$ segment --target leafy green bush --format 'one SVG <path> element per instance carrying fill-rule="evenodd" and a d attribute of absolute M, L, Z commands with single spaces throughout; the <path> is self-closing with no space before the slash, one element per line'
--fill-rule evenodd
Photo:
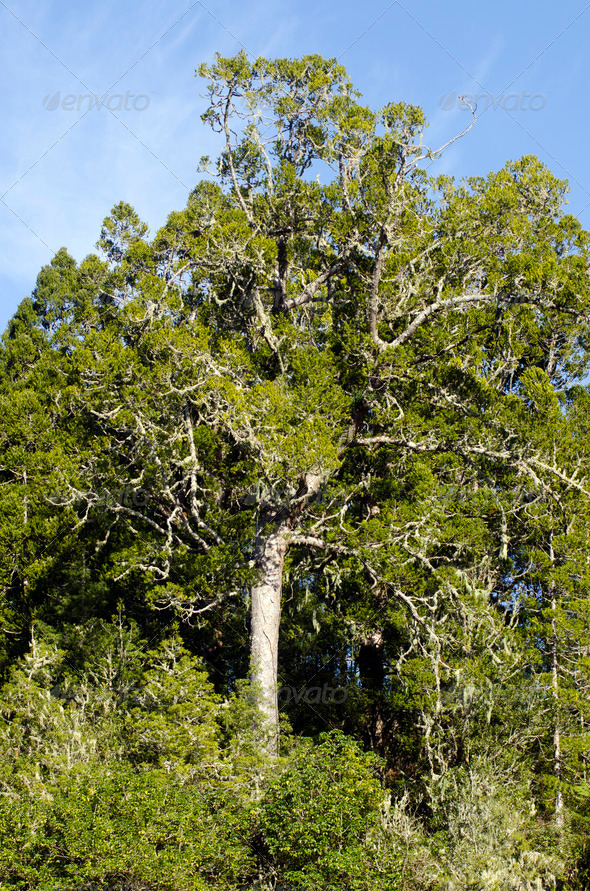
<path fill-rule="evenodd" d="M 134 627 L 115 619 L 114 623 L 99 622 L 77 630 L 67 657 L 51 643 L 33 638 L 30 651 L 13 669 L 0 694 L 0 888 L 49 891 L 72 889 L 168 889 L 172 891 L 201 891 L 206 888 L 233 888 L 241 875 L 250 871 L 254 853 L 247 843 L 249 814 L 236 798 L 230 767 L 221 756 L 218 739 L 220 698 L 216 696 L 199 660 L 185 650 L 175 635 L 153 650 L 146 650 Z"/>
<path fill-rule="evenodd" d="M 315 747 L 304 745 L 293 757 L 287 769 L 271 783 L 263 803 L 259 826 L 261 845 L 270 866 L 289 887 L 309 891 L 381 891 L 394 891 L 401 886 L 400 876 L 404 858 L 398 841 L 386 827 L 382 811 L 386 799 L 376 772 L 378 759 L 362 752 L 355 741 L 338 732 L 322 735 L 320 744 Z"/>
<path fill-rule="evenodd" d="M 124 891 L 163 889 L 170 891 L 204 891 L 208 889 L 233 889 L 243 873 L 251 870 L 253 855 L 247 843 L 247 815 L 238 808 L 213 806 L 198 785 L 161 770 L 135 771 L 128 765 L 102 767 L 81 765 L 70 774 L 28 796 L 0 797 L 0 872 L 2 889 L 37 889 L 41 891 Z"/>

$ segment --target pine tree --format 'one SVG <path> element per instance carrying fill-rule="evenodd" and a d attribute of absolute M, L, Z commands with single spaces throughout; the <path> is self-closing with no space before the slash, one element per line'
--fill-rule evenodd
<path fill-rule="evenodd" d="M 363 649 L 364 683 L 369 686 L 369 646 L 376 686 L 386 683 L 381 657 L 428 679 L 429 693 L 422 710 L 427 741 L 441 718 L 445 687 L 485 626 L 501 627 L 502 615 L 492 596 L 508 560 L 507 520 L 527 509 L 522 494 L 564 477 L 544 442 L 531 442 L 520 420 L 526 384 L 539 374 L 552 394 L 585 373 L 588 238 L 577 221 L 561 212 L 565 186 L 532 156 L 509 164 L 501 172 L 457 186 L 447 178 L 428 179 L 421 163 L 437 155 L 423 145 L 424 115 L 416 107 L 391 103 L 377 113 L 362 105 L 342 66 L 318 56 L 251 62 L 242 54 L 198 69 L 209 82 L 209 107 L 204 116 L 225 143 L 214 171 L 218 182 L 203 180 L 151 241 L 133 209 L 121 203 L 105 221 L 100 242 L 103 259 L 90 255 L 78 269 L 64 251 L 41 273 L 33 301 L 39 318 L 51 332 L 52 349 L 66 361 L 80 425 L 73 470 L 64 465 L 62 506 L 76 505 L 82 523 L 100 515 L 105 531 L 111 581 L 142 592 L 157 608 L 178 610 L 188 621 L 249 607 L 251 673 L 267 732 L 264 748 L 276 753 L 278 731 L 279 643 L 283 583 L 286 573 L 298 591 L 314 575 L 318 597 L 329 573 L 351 597 L 347 623 L 354 625 L 353 586 L 362 592 L 361 628 L 346 646 Z"/>

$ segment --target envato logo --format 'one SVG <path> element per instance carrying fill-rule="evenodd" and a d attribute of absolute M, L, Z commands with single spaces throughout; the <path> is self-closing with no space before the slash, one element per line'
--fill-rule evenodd
<path fill-rule="evenodd" d="M 48 502 L 56 506 L 80 506 L 90 504 L 94 507 L 111 509 L 115 508 L 127 508 L 136 510 L 145 507 L 148 503 L 151 497 L 148 491 L 127 486 L 116 490 L 104 490 L 85 495 L 77 491 L 57 488 L 50 491 L 47 495 Z"/>
<path fill-rule="evenodd" d="M 442 95 L 439 100 L 439 106 L 445 111 L 450 111 L 456 108 L 468 106 L 479 112 L 501 108 L 506 111 L 540 111 L 545 107 L 546 97 L 541 93 L 530 94 L 524 90 L 517 93 L 502 93 L 495 97 L 489 93 L 469 94 L 469 93 L 458 95 L 456 90 Z"/>
<path fill-rule="evenodd" d="M 125 94 L 119 93 L 106 93 L 101 96 L 93 93 L 68 93 L 63 95 L 58 89 L 55 93 L 46 95 L 43 100 L 43 105 L 46 110 L 53 111 L 60 109 L 66 111 L 88 111 L 94 108 L 98 110 L 105 108 L 110 111 L 144 111 L 149 107 L 150 99 L 146 93 L 135 94 L 127 90 Z"/>
<path fill-rule="evenodd" d="M 296 704 L 303 702 L 310 705 L 317 704 L 330 704 L 339 705 L 345 702 L 348 696 L 347 690 L 342 687 L 331 687 L 327 683 L 320 687 L 304 687 L 300 688 L 288 686 L 279 687 L 278 696 L 279 703 L 285 703 L 293 702 Z"/>
<path fill-rule="evenodd" d="M 130 508 L 136 508 L 145 507 L 149 500 L 150 496 L 148 492 L 140 488 L 136 489 L 129 487 L 125 487 L 117 490 L 99 492 L 97 505 L 111 508 L 119 506 Z"/>

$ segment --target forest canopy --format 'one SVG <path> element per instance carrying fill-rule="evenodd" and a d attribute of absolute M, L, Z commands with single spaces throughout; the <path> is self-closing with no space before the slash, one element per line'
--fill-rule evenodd
<path fill-rule="evenodd" d="M 197 69 L 209 97 L 203 122 L 219 135 L 219 158 L 201 158 L 201 180 L 153 238 L 132 207 L 121 201 L 103 222 L 96 253 L 77 263 L 63 247 L 43 269 L 3 335 L 0 355 L 1 436 L 0 887 L 41 891 L 263 889 L 323 890 L 587 889 L 589 880 L 590 636 L 589 544 L 590 450 L 590 236 L 564 208 L 567 186 L 532 155 L 508 163 L 500 171 L 458 182 L 430 171 L 446 147 L 428 146 L 422 109 L 395 101 L 376 111 L 365 106 L 341 64 L 318 56 L 250 61 L 243 52 Z"/>

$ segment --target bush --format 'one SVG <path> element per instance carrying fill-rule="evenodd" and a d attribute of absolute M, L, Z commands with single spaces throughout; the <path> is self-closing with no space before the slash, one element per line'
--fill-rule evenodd
<path fill-rule="evenodd" d="M 377 775 L 378 760 L 374 756 L 363 753 L 355 742 L 338 731 L 320 737 L 321 743 L 314 747 L 305 745 L 294 755 L 287 769 L 272 782 L 263 801 L 259 824 L 260 842 L 269 869 L 291 888 L 309 891 L 381 891 L 394 891 L 401 886 L 400 875 L 404 858 L 398 840 L 387 830 L 383 816 L 385 794 Z"/>
<path fill-rule="evenodd" d="M 212 807 L 206 794 L 195 784 L 162 770 L 135 771 L 127 764 L 100 768 L 80 765 L 69 775 L 60 777 L 54 786 L 45 786 L 32 795 L 0 799 L 0 872 L 2 889 L 37 889 L 41 891 L 163 891 L 203 891 L 211 889 L 233 889 L 243 873 L 252 870 L 253 853 L 247 842 L 247 816 L 234 807 Z"/>

